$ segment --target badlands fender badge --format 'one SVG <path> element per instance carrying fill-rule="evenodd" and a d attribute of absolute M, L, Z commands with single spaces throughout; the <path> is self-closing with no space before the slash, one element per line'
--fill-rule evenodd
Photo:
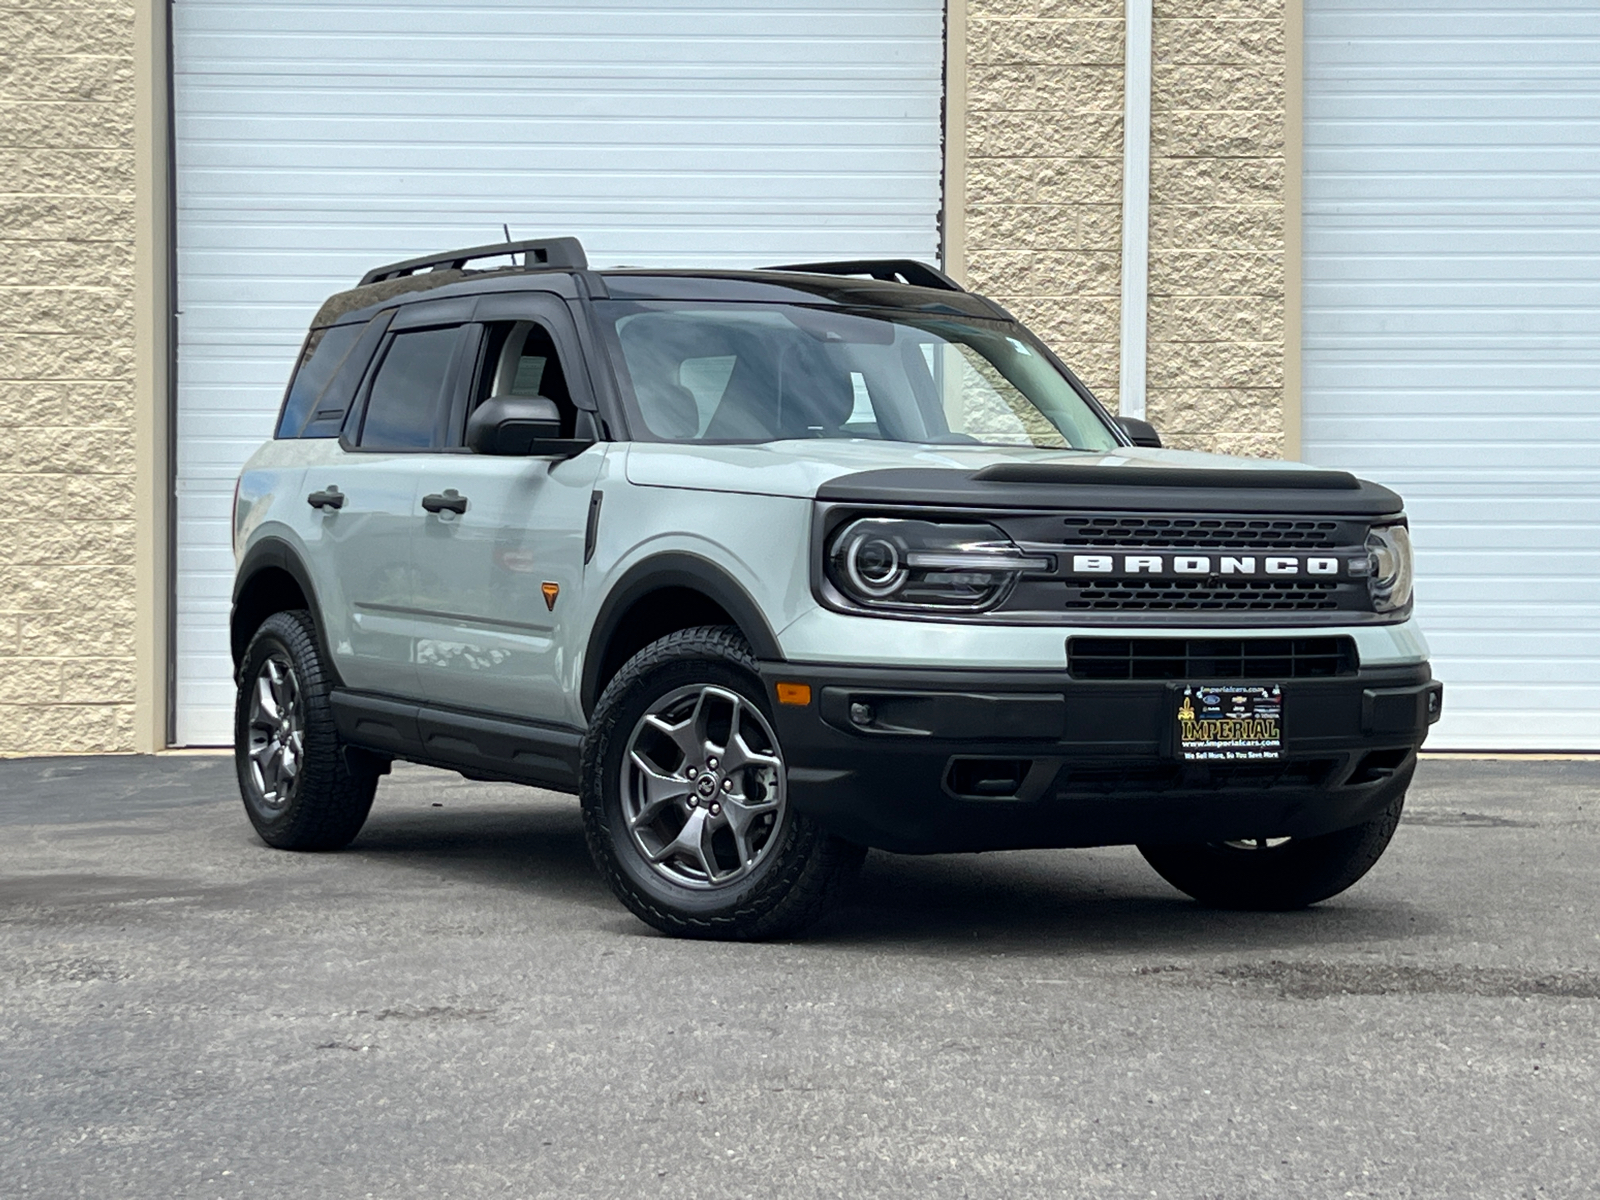
<path fill-rule="evenodd" d="M 540 589 L 545 601 L 548 611 L 553 611 L 559 594 L 560 588 L 559 584 L 547 581 L 542 583 Z"/>

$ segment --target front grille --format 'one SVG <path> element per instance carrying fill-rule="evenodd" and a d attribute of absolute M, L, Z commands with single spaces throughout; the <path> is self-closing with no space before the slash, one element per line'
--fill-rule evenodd
<path fill-rule="evenodd" d="M 1174 549 L 1315 550 L 1341 543 L 1341 522 L 1335 520 L 1117 515 L 1067 518 L 1065 540 L 1070 545 L 1091 548 L 1122 547 L 1130 548 L 1159 547 Z"/>
<path fill-rule="evenodd" d="M 1359 662 L 1354 643 L 1350 637 L 1305 638 L 1197 639 L 1165 638 L 1137 639 L 1073 637 L 1068 646 L 1068 672 L 1073 678 L 1089 680 L 1184 680 L 1255 679 L 1269 681 L 1355 674 Z"/>
<path fill-rule="evenodd" d="M 1170 763 L 1123 766 L 1076 766 L 1065 769 L 1055 783 L 1057 797 L 1065 798 L 1076 795 L 1107 796 L 1128 793 L 1198 793 L 1237 790 L 1263 790 L 1279 787 L 1321 787 L 1340 760 L 1319 758 L 1290 760 L 1274 763 L 1222 764 L 1205 765 Z"/>
<path fill-rule="evenodd" d="M 1126 579 L 1097 579 L 1067 582 L 1065 608 L 1072 610 L 1171 610 L 1308 611 L 1340 608 L 1339 597 L 1340 584 L 1326 580 L 1284 579 L 1235 579 L 1210 577 L 1187 579 L 1134 578 Z"/>

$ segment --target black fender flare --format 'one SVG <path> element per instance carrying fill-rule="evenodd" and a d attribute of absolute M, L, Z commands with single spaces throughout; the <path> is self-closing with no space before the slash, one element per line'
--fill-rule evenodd
<path fill-rule="evenodd" d="M 758 660 L 784 661 L 778 642 L 759 606 L 742 585 L 712 560 L 688 552 L 665 552 L 650 557 L 630 568 L 610 591 L 600 607 L 585 650 L 580 697 L 584 713 L 591 713 L 599 692 L 598 679 L 605 648 L 609 643 L 632 604 L 652 592 L 667 588 L 682 588 L 699 592 L 722 607 L 738 625 Z"/>
<path fill-rule="evenodd" d="M 342 686 L 342 681 L 326 640 L 318 597 L 309 571 L 296 549 L 285 539 L 268 535 L 261 538 L 247 550 L 237 570 L 231 600 L 229 623 L 230 649 L 236 670 L 242 658 L 250 631 L 238 628 L 239 602 L 253 581 L 265 571 L 273 569 L 281 570 L 292 578 L 307 600 L 324 665 L 333 677 L 336 686 Z"/>

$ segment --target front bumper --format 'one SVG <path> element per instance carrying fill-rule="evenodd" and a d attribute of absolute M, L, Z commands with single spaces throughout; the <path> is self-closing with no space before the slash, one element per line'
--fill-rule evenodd
<path fill-rule="evenodd" d="M 1408 786 L 1427 728 L 1439 715 L 1442 691 L 1425 663 L 1368 668 L 1347 676 L 1284 680 L 1283 759 L 1275 762 L 1196 764 L 1179 761 L 1172 745 L 1178 685 L 1163 681 L 1084 681 L 1060 671 L 875 668 L 767 662 L 761 670 L 787 760 L 790 797 L 795 806 L 852 841 L 896 852 L 920 853 L 1320 835 L 1367 821 Z M 812 698 L 805 706 L 777 703 L 775 688 L 779 681 L 809 684 Z"/>

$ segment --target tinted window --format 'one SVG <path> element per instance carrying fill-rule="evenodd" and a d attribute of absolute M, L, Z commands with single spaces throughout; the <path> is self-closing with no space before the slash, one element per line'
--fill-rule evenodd
<path fill-rule="evenodd" d="M 313 330 L 306 342 L 289 388 L 275 436 L 279 438 L 297 438 L 313 411 L 317 400 L 352 347 L 364 326 L 360 323 Z"/>
<path fill-rule="evenodd" d="M 457 327 L 399 333 L 394 337 L 373 382 L 359 444 L 367 449 L 424 449 L 435 445 L 436 432 L 439 428 L 445 381 L 459 332 Z"/>

